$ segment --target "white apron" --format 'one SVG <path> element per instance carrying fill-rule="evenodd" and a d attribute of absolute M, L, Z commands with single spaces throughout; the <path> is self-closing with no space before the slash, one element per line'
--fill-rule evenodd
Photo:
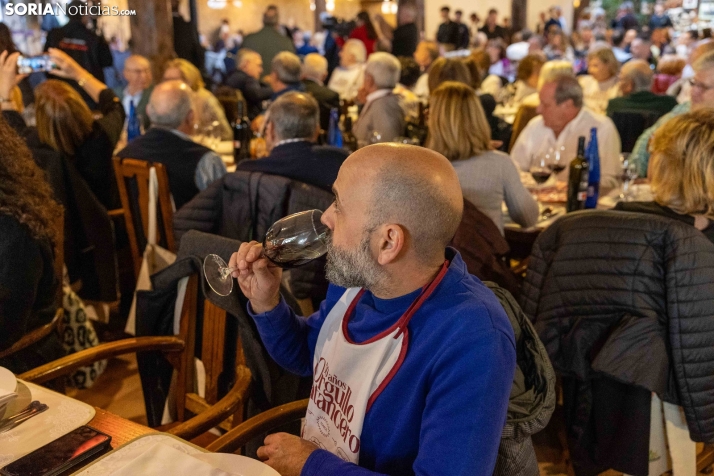
<path fill-rule="evenodd" d="M 364 290 L 357 288 L 348 289 L 327 315 L 319 334 L 314 354 L 313 385 L 307 410 L 303 438 L 349 462 L 357 464 L 359 460 L 360 440 L 365 414 L 399 369 L 407 353 L 409 338 L 407 326 L 411 318 L 442 280 L 448 268 L 449 263 L 445 263 L 436 278 L 426 287 L 401 318 L 387 330 L 359 344 L 352 341 L 347 331 L 347 325 Z"/>

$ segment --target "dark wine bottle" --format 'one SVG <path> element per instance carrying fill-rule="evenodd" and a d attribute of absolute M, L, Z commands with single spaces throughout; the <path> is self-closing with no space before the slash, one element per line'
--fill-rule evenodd
<path fill-rule="evenodd" d="M 351 116 L 345 114 L 343 124 L 343 148 L 351 153 L 358 149 L 358 145 L 357 140 L 352 130 L 353 125 Z"/>
<path fill-rule="evenodd" d="M 234 160 L 236 164 L 241 161 L 250 158 L 250 142 L 252 137 L 252 133 L 248 119 L 244 114 L 244 105 L 243 101 L 237 101 L 237 107 L 236 116 L 234 122 L 232 123 L 234 152 Z"/>
<path fill-rule="evenodd" d="M 568 191 L 566 208 L 567 212 L 570 212 L 583 209 L 587 196 L 589 169 L 589 165 L 585 157 L 585 136 L 580 136 L 578 140 L 578 147 L 577 156 L 571 162 L 569 168 Z"/>

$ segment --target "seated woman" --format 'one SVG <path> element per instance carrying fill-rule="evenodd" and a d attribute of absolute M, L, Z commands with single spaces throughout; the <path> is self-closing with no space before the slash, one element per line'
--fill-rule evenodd
<path fill-rule="evenodd" d="M 583 97 L 584 105 L 593 112 L 603 115 L 606 113 L 607 107 L 609 100 L 621 95 L 618 81 L 619 63 L 615 57 L 611 49 L 603 47 L 592 51 L 588 55 L 588 75 L 580 76 L 578 78 L 580 84 L 583 89 Z"/>
<path fill-rule="evenodd" d="M 505 201 L 511 218 L 523 227 L 530 227 L 536 223 L 539 211 L 537 203 L 521 183 L 519 173 L 508 155 L 490 149 L 491 132 L 480 102 L 473 89 L 464 84 L 447 80 L 430 95 L 429 134 L 426 147 L 441 153 L 452 162 L 459 178 L 464 198 L 476 206 L 481 212 L 490 217 L 503 235 L 504 226 L 501 205 Z"/>
<path fill-rule="evenodd" d="M 512 107 L 518 108 L 526 97 L 537 92 L 538 81 L 541 69 L 546 62 L 544 55 L 537 53 L 528 55 L 519 62 L 517 70 L 514 95 L 512 99 Z"/>
<path fill-rule="evenodd" d="M 52 192 L 42 170 L 35 164 L 25 143 L 4 120 L 0 119 L 0 237 L 0 330 L 0 351 L 5 350 L 31 331 L 48 323 L 53 319 L 57 306 L 56 298 L 59 283 L 54 268 L 54 248 L 58 242 L 55 223 L 62 210 L 52 198 Z M 52 333 L 47 337 L 33 345 L 0 360 L 0 366 L 8 368 L 15 373 L 21 373 L 63 356 L 65 352 L 56 334 Z"/>
<path fill-rule="evenodd" d="M 58 68 L 52 72 L 58 76 L 76 81 L 97 104 L 103 117 L 96 120 L 79 93 L 66 82 L 57 80 L 49 80 L 39 85 L 35 90 L 36 121 L 37 127 L 26 134 L 28 145 L 32 148 L 48 147 L 66 156 L 75 166 L 101 204 L 108 210 L 121 208 L 118 190 L 112 163 L 113 153 L 122 131 L 125 118 L 125 113 L 122 105 L 112 90 L 80 66 L 69 56 L 60 50 L 49 48 L 49 55 Z"/>
<path fill-rule="evenodd" d="M 616 210 L 656 214 L 666 216 L 687 223 L 702 231 L 709 240 L 714 242 L 714 175 L 712 171 L 714 167 L 714 109 L 705 108 L 675 117 L 668 121 L 666 127 L 659 128 L 652 137 L 650 144 L 651 157 L 648 170 L 654 202 L 621 202 L 616 205 Z"/>
<path fill-rule="evenodd" d="M 196 124 L 200 130 L 204 130 L 217 121 L 219 125 L 221 140 L 233 140 L 233 133 L 231 127 L 225 115 L 225 111 L 216 97 L 209 91 L 205 88 L 205 84 L 198 69 L 191 63 L 183 59 L 176 59 L 168 62 L 165 67 L 163 76 L 163 80 L 180 80 L 186 83 L 195 93 L 196 109 L 198 112 L 198 120 Z"/>

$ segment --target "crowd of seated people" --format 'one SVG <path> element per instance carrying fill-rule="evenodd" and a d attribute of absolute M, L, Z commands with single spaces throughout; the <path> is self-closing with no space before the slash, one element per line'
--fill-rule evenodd
<path fill-rule="evenodd" d="M 90 210 L 109 221 L 110 211 L 122 209 L 112 158 L 162 163 L 167 171 L 169 190 L 176 212 L 219 181 L 228 182 L 230 170 L 275 175 L 339 194 L 325 219 L 334 226 L 358 204 L 361 215 L 375 189 L 393 187 L 389 199 L 408 197 L 415 205 L 398 212 L 421 231 L 433 220 L 454 236 L 463 198 L 491 220 L 500 234 L 507 237 L 508 224 L 531 231 L 543 217 L 528 174 L 535 158 L 557 154 L 563 167 L 549 182 L 561 191 L 569 177 L 568 163 L 577 155 L 579 139 L 595 132 L 599 145 L 600 193 L 606 196 L 621 185 L 624 138 L 629 125 L 616 120 L 624 114 L 641 115 L 646 123 L 630 143 L 640 181 L 651 189 L 652 200 L 618 202 L 616 210 L 661 215 L 690 225 L 714 242 L 714 41 L 689 31 L 677 34 L 663 9 L 658 7 L 649 24 L 640 26 L 629 5 L 624 5 L 611 25 L 590 9 L 572 25 L 555 6 L 533 30 L 515 31 L 493 8 L 481 25 L 477 15 L 468 26 L 448 8 L 441 9 L 442 24 L 419 41 L 414 10 L 407 9 L 392 32 L 385 19 L 360 12 L 351 32 L 327 31 L 319 44 L 280 24 L 277 7 L 267 7 L 261 30 L 248 36 L 236 51 L 234 67 L 215 85 L 192 63 L 179 57 L 157 65 L 141 55 L 129 55 L 123 67 L 125 86 L 113 90 L 63 50 L 49 47 L 48 54 L 57 67 L 32 92 L 32 122 L 23 117 L 25 83 L 15 70 L 18 54 L 8 44 L 0 55 L 0 95 L 3 119 L 0 125 L 0 229 L 5 240 L 0 240 L 0 325 L 10 330 L 0 337 L 0 351 L 50 318 L 58 283 L 52 261 L 62 240 L 71 279 L 82 274 L 71 256 L 81 244 L 73 238 L 86 235 L 89 204 L 66 195 L 67 187 L 85 187 L 97 205 Z M 232 146 L 239 119 L 213 93 L 224 86 L 245 106 L 244 113 L 267 149 L 235 163 L 196 137 L 210 130 Z M 361 272 L 376 266 L 356 231 L 341 238 L 360 254 L 342 256 L 342 268 L 328 258 L 328 280 L 348 288 L 366 283 L 349 279 L 349 267 L 358 264 Z M 51 338 L 30 349 L 24 361 L 0 361 L 21 371 L 63 355 Z M 385 225 L 381 260 L 391 263 L 388 249 L 405 245 L 414 254 L 422 246 Z M 427 199 L 440 203 L 444 216 L 415 216 Z M 144 128 L 138 137 L 125 137 L 133 110 Z M 282 304 L 254 312 L 296 318 Z M 329 136 L 328 131 L 354 136 L 356 151 Z M 65 212 L 65 235 L 58 237 L 51 218 Z M 428 257 L 441 256 L 447 238 L 430 244 Z M 260 258 L 243 249 L 241 273 Z M 402 184 L 425 186 L 425 194 L 403 192 Z M 119 248 L 122 225 L 106 241 Z M 66 167 L 72 168 L 74 184 L 66 185 Z M 450 189 L 429 182 L 444 177 Z M 339 239 L 328 248 L 339 255 Z M 412 255 L 415 270 L 425 264 Z M 402 146 L 420 141 L 420 150 Z M 18 287 L 29 291 L 18 301 Z M 503 394 L 497 403 L 505 408 Z"/>

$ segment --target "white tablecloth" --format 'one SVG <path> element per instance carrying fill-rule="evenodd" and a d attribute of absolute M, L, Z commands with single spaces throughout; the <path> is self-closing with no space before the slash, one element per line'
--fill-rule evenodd
<path fill-rule="evenodd" d="M 18 397 L 7 410 L 6 415 L 12 415 L 24 408 L 32 401 L 36 400 L 48 405 L 49 409 L 21 424 L 14 429 L 0 434 L 0 468 L 88 423 L 95 415 L 94 407 L 79 401 L 31 383 L 18 381 Z"/>

